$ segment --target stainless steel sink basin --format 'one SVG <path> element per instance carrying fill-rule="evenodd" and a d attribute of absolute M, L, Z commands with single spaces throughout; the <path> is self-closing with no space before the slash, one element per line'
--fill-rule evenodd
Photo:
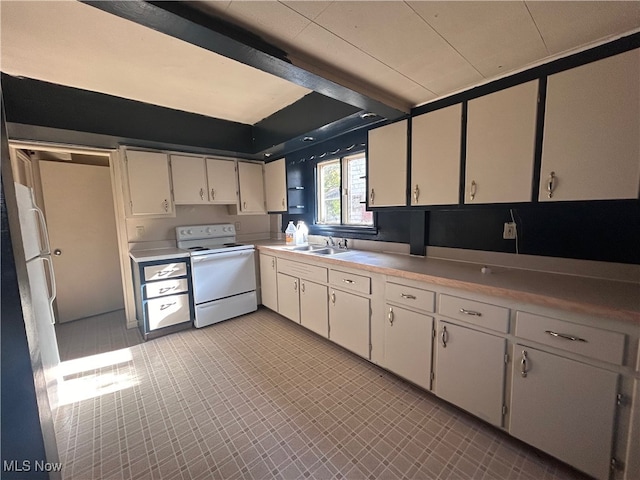
<path fill-rule="evenodd" d="M 320 245 L 302 245 L 300 246 L 290 247 L 289 250 L 313 254 L 316 255 L 332 255 L 347 252 L 345 251 L 349 251 L 345 249 L 340 249 L 332 247 Z"/>
<path fill-rule="evenodd" d="M 315 251 L 325 249 L 326 247 L 322 245 L 303 245 L 299 246 L 291 247 L 290 250 L 297 251 Z"/>
<path fill-rule="evenodd" d="M 332 255 L 342 253 L 344 253 L 348 250 L 344 249 L 340 249 L 329 247 L 325 247 L 320 249 L 311 251 L 310 253 L 317 255 Z"/>

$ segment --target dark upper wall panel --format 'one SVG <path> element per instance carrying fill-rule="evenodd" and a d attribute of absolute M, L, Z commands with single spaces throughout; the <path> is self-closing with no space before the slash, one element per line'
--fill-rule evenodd
<path fill-rule="evenodd" d="M 137 139 L 160 143 L 221 150 L 248 154 L 252 152 L 252 129 L 250 125 L 227 121 L 94 92 L 59 85 L 26 78 L 13 77 L 2 73 L 2 85 L 8 122 L 54 128 L 66 130 Z"/>
<path fill-rule="evenodd" d="M 352 106 L 317 93 L 312 92 L 301 99 L 275 113 L 255 124 L 254 129 L 254 152 L 260 152 L 299 136 L 320 128 L 359 112 L 358 108 Z"/>

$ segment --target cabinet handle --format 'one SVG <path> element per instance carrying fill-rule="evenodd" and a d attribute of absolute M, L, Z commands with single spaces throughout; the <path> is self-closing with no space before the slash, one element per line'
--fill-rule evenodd
<path fill-rule="evenodd" d="M 413 194 L 414 199 L 414 203 L 417 203 L 418 201 L 419 196 L 420 192 L 418 184 L 416 184 Z"/>
<path fill-rule="evenodd" d="M 160 309 L 161 311 L 171 307 L 172 306 L 176 304 L 176 302 L 174 302 L 170 303 L 161 305 Z"/>
<path fill-rule="evenodd" d="M 528 361 L 527 354 L 526 350 L 523 350 L 521 359 L 520 363 L 521 369 L 521 375 L 523 378 L 527 377 L 528 371 Z"/>
<path fill-rule="evenodd" d="M 374 205 L 375 193 L 374 189 L 372 187 L 370 194 L 370 205 Z"/>
<path fill-rule="evenodd" d="M 330 297 L 332 304 L 334 304 L 335 306 L 336 298 L 335 292 L 332 292 L 332 293 Z"/>
<path fill-rule="evenodd" d="M 391 326 L 393 326 L 394 318 L 394 314 L 393 309 L 394 308 L 390 307 L 389 308 L 388 318 Z"/>
<path fill-rule="evenodd" d="M 475 181 L 473 181 L 471 182 L 470 195 L 470 199 L 473 201 L 476 195 L 477 187 L 477 185 Z"/>
<path fill-rule="evenodd" d="M 199 192 L 201 199 L 202 200 L 204 200 L 204 190 L 202 187 Z"/>
<path fill-rule="evenodd" d="M 343 279 L 343 282 L 349 284 L 354 284 L 355 282 L 355 281 L 348 279 Z"/>
<path fill-rule="evenodd" d="M 415 300 L 417 298 L 413 295 L 409 294 L 401 293 L 401 298 L 410 299 Z"/>
<path fill-rule="evenodd" d="M 272 268 L 275 269 L 275 258 L 272 258 Z"/>
<path fill-rule="evenodd" d="M 297 291 L 298 287 L 298 284 L 296 279 L 294 282 L 294 291 Z"/>
<path fill-rule="evenodd" d="M 448 335 L 446 328 L 446 326 L 443 326 L 443 329 L 441 333 L 441 339 L 443 347 L 444 348 L 446 348 L 447 347 Z"/>
<path fill-rule="evenodd" d="M 546 333 L 551 336 L 566 339 L 566 340 L 583 342 L 588 343 L 585 339 L 568 334 L 553 332 L 555 331 L 545 330 L 545 334 Z"/>
<path fill-rule="evenodd" d="M 211 190 L 211 194 L 212 200 L 215 200 L 215 189 L 212 188 Z"/>
<path fill-rule="evenodd" d="M 305 291 L 305 285 L 302 281 L 301 286 L 301 290 L 303 294 Z"/>
<path fill-rule="evenodd" d="M 552 198 L 555 189 L 556 179 L 555 172 L 552 171 L 549 176 L 547 180 L 546 191 L 547 189 L 548 194 L 548 198 Z"/>
<path fill-rule="evenodd" d="M 285 208 L 285 200 L 283 197 L 282 202 L 282 207 Z"/>
<path fill-rule="evenodd" d="M 243 209 L 246 210 L 247 208 L 247 203 L 245 200 L 243 203 Z"/>
<path fill-rule="evenodd" d="M 177 288 L 177 285 L 175 285 L 171 287 L 164 287 L 159 289 L 159 293 L 162 294 L 163 294 L 169 291 L 174 290 Z"/>
<path fill-rule="evenodd" d="M 465 308 L 460 308 L 460 313 L 461 313 L 472 316 L 476 316 L 481 317 L 482 315 L 482 313 L 475 311 L 469 310 L 463 309 Z"/>
<path fill-rule="evenodd" d="M 169 210 L 169 205 L 167 199 L 165 199 L 162 204 L 165 212 L 168 212 Z"/>

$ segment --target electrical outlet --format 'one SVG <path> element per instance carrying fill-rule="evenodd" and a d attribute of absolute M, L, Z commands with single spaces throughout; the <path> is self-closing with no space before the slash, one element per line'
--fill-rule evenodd
<path fill-rule="evenodd" d="M 503 239 L 515 239 L 517 235 L 516 224 L 515 222 L 506 222 L 504 224 Z"/>
<path fill-rule="evenodd" d="M 240 223 L 239 221 L 234 223 L 236 232 L 240 232 L 241 228 L 241 221 Z"/>
<path fill-rule="evenodd" d="M 144 226 L 136 226 L 136 232 L 137 238 L 141 238 L 144 236 L 145 230 Z"/>

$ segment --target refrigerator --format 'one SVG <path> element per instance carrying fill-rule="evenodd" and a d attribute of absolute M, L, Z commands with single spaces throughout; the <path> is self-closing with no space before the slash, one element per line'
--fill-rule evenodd
<path fill-rule="evenodd" d="M 33 189 L 15 182 L 15 188 L 21 232 L 25 254 L 27 271 L 36 331 L 51 409 L 55 412 L 58 402 L 58 368 L 60 360 L 55 328 L 55 316 L 53 306 L 56 294 L 54 273 L 46 224 L 43 212 L 36 204 Z"/>

